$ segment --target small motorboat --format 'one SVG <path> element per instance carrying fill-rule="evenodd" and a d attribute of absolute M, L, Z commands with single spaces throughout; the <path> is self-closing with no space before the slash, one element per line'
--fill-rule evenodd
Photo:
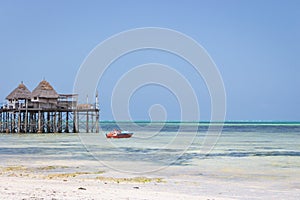
<path fill-rule="evenodd" d="M 114 130 L 106 134 L 106 137 L 109 138 L 130 138 L 133 134 L 132 132 L 119 130 L 115 129 Z"/>

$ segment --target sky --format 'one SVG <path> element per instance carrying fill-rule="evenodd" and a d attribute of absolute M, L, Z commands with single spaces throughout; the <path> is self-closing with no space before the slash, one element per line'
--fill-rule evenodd
<path fill-rule="evenodd" d="M 258 0 L 248 1 L 244 0 L 208 1 L 195 0 L 181 1 L 162 0 L 126 1 L 84 1 L 58 0 L 46 1 L 30 0 L 26 1 L 18 0 L 0 0 L 0 65 L 1 69 L 0 88 L 0 101 L 5 103 L 5 98 L 22 80 L 31 91 L 35 88 L 41 80 L 46 79 L 60 93 L 71 93 L 80 67 L 91 51 L 100 43 L 112 36 L 127 30 L 146 27 L 157 27 L 175 30 L 192 38 L 205 49 L 218 68 L 224 84 L 226 95 L 226 120 L 267 120 L 300 121 L 300 81 L 299 77 L 300 73 L 300 1 Z M 211 97 L 202 76 L 197 75 L 191 65 L 178 56 L 165 52 L 150 49 L 131 53 L 122 57 L 114 62 L 98 85 L 99 98 L 101 113 L 100 120 L 114 120 L 111 104 L 114 86 L 126 72 L 141 64 L 152 63 L 160 63 L 174 68 L 188 80 L 195 91 L 199 105 L 201 120 L 209 120 L 211 116 Z M 167 115 L 165 120 L 181 120 L 180 100 L 166 87 L 154 84 L 141 87 L 128 98 L 130 115 L 133 120 L 149 120 L 149 109 L 159 116 L 162 108 Z"/>

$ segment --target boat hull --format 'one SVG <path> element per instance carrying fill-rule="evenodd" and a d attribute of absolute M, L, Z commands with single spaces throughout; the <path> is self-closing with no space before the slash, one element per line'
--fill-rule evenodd
<path fill-rule="evenodd" d="M 122 134 L 112 135 L 114 134 L 106 134 L 106 137 L 109 138 L 130 138 L 133 134 L 132 133 L 128 133 L 124 134 L 120 133 Z"/>
<path fill-rule="evenodd" d="M 106 134 L 106 137 L 109 138 L 130 138 L 133 134 L 132 132 L 117 130 L 116 129 Z"/>

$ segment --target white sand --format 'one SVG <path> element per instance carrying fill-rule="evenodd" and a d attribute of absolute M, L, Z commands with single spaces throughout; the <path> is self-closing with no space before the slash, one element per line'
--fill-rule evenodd
<path fill-rule="evenodd" d="M 222 177 L 208 176 L 196 176 L 186 173 L 178 174 L 175 167 L 170 167 L 164 171 L 153 174 L 140 174 L 136 175 L 124 174 L 113 171 L 97 172 L 97 170 L 88 170 L 84 167 L 78 167 L 75 162 L 69 162 L 67 167 L 57 166 L 53 167 L 39 163 L 38 165 L 4 166 L 0 166 L 0 199 L 7 200 L 53 200 L 80 199 L 84 200 L 99 199 L 139 199 L 144 200 L 149 199 L 153 200 L 160 199 L 177 199 L 190 200 L 197 199 L 201 200 L 250 199 L 300 199 L 300 189 L 297 178 L 291 183 L 284 179 L 280 180 L 265 177 L 257 178 L 253 177 L 245 179 L 241 176 L 234 178 L 226 176 Z M 147 182 L 136 178 L 137 177 L 146 177 Z M 191 171 L 187 168 L 187 172 Z M 124 181 L 123 177 L 127 178 Z"/>
<path fill-rule="evenodd" d="M 26 200 L 41 199 L 65 199 L 63 200 L 72 199 L 80 199 L 84 200 L 97 199 L 151 199 L 168 199 L 172 200 L 177 199 L 191 199 L 189 200 L 198 199 L 226 199 L 224 198 L 216 198 L 203 195 L 199 196 L 194 194 L 185 194 L 178 190 L 174 186 L 167 183 L 114 183 L 111 182 L 107 183 L 101 181 L 91 180 L 86 180 L 68 179 L 67 181 L 59 180 L 49 180 L 14 177 L 1 177 L 0 186 L 0 199 L 22 199 Z M 177 185 L 178 189 L 183 186 Z"/>

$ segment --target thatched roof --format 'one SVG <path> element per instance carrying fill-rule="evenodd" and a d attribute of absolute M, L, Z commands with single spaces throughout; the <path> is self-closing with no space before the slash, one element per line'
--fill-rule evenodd
<path fill-rule="evenodd" d="M 45 80 L 44 80 L 42 81 L 41 81 L 37 87 L 32 91 L 32 95 L 31 95 L 32 97 L 47 98 L 58 98 L 59 96 L 58 94 L 50 84 Z"/>
<path fill-rule="evenodd" d="M 31 97 L 31 93 L 23 83 L 24 82 L 21 82 L 18 87 L 11 92 L 6 98 L 7 100 L 16 99 L 16 100 L 23 99 L 30 99 Z"/>

